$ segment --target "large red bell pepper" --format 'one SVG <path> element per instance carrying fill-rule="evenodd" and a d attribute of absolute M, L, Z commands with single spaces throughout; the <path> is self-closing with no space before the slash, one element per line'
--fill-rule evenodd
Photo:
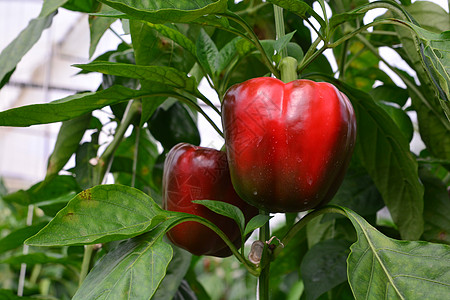
<path fill-rule="evenodd" d="M 225 95 L 222 107 L 223 122 L 228 158 L 233 185 L 242 199 L 259 208 L 272 212 L 296 212 L 308 210 L 328 203 L 337 191 L 343 179 L 353 151 L 356 135 L 356 124 L 353 107 L 347 97 L 331 84 L 323 82 L 315 82 L 308 80 L 296 80 L 286 84 L 275 78 L 263 77 L 249 80 L 231 87 Z"/>
<path fill-rule="evenodd" d="M 239 249 L 241 238 L 240 232 L 236 223 L 232 219 L 213 212 L 201 204 L 192 203 L 192 200 L 217 200 L 232 204 L 240 208 L 243 212 L 247 222 L 254 216 L 258 214 L 258 210 L 241 199 L 236 193 L 231 182 L 230 175 L 225 152 L 183 143 L 179 143 L 171 149 L 166 158 L 163 174 L 163 208 L 167 210 L 189 213 L 203 217 L 211 221 L 222 230 Z M 171 229 L 167 234 L 168 238 L 176 245 L 196 255 L 207 255 L 223 257 L 231 255 L 231 251 L 222 239 L 212 230 L 201 224 L 193 221 L 189 221 L 180 224 Z"/>

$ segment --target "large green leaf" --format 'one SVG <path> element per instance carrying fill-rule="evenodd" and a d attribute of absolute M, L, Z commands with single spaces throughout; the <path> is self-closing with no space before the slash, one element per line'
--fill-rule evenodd
<path fill-rule="evenodd" d="M 69 202 L 67 206 L 58 213 L 52 221 L 37 234 L 26 241 L 27 244 L 37 246 L 53 246 L 92 244 L 128 238 L 138 235 L 150 230 L 168 218 L 168 214 L 163 210 L 148 196 L 142 192 L 130 187 L 118 185 L 100 185 L 82 192 Z"/>
<path fill-rule="evenodd" d="M 134 90 L 119 86 L 115 86 L 98 92 L 89 92 L 77 94 L 47 103 L 41 104 L 35 104 L 14 108 L 0 112 L 0 126 L 7 126 L 24 127 L 39 124 L 43 124 L 69 120 L 83 115 L 94 110 L 102 108 L 106 106 L 126 101 L 130 99 L 146 95 L 154 95 L 162 92 L 163 87 L 154 86 L 155 90 L 148 91 L 138 90 Z"/>
<path fill-rule="evenodd" d="M 447 299 L 450 289 L 450 247 L 446 245 L 423 242 L 399 241 L 386 237 L 369 224 L 361 217 L 348 209 L 342 208 L 353 224 L 357 232 L 358 241 L 351 246 L 351 252 L 347 261 L 347 269 L 348 279 L 356 299 L 412 299 Z"/>
<path fill-rule="evenodd" d="M 418 239 L 423 231 L 423 199 L 424 189 L 418 177 L 418 166 L 409 149 L 409 144 L 406 138 L 386 112 L 373 101 L 370 95 L 355 89 L 337 80 L 329 78 L 339 89 L 347 95 L 352 102 L 357 119 L 358 131 L 355 153 L 359 158 L 374 182 L 400 231 L 402 238 L 413 240 Z"/>
<path fill-rule="evenodd" d="M 32 47 L 39 39 L 43 31 L 50 26 L 58 8 L 65 4 L 69 0 L 46 0 L 38 17 L 31 20 L 27 27 L 0 53 L 0 84 L 1 82 L 0 89 L 6 82 L 5 78 L 11 76 L 11 75 L 22 58 Z"/>
<path fill-rule="evenodd" d="M 84 65 L 74 65 L 88 71 L 98 72 L 109 75 L 120 76 L 150 81 L 162 84 L 187 91 L 193 93 L 197 92 L 195 79 L 180 71 L 174 68 L 162 66 L 143 66 L 123 63 L 105 62 L 94 62 Z"/>
<path fill-rule="evenodd" d="M 216 63 L 218 59 L 219 52 L 215 44 L 211 38 L 206 32 L 205 30 L 201 29 L 199 37 L 196 43 L 196 51 L 199 63 L 210 76 L 216 75 Z"/>
<path fill-rule="evenodd" d="M 201 137 L 195 121 L 191 113 L 184 105 L 177 101 L 170 106 L 169 108 L 159 107 L 148 122 L 150 131 L 155 139 L 159 141 L 166 151 L 169 151 L 172 147 L 181 142 L 189 143 L 195 145 L 200 145 Z"/>
<path fill-rule="evenodd" d="M 330 239 L 316 244 L 307 252 L 302 261 L 301 268 L 300 267 L 301 273 L 305 287 L 306 300 L 316 299 L 322 294 L 328 291 L 334 287 L 347 280 L 346 261 L 349 251 L 350 242 L 343 240 L 336 240 Z"/>
<path fill-rule="evenodd" d="M 187 23 L 195 20 L 209 14 L 222 13 L 226 12 L 227 6 L 227 0 L 221 0 L 215 1 L 207 0 L 187 1 L 189 0 L 168 1 L 160 0 L 150 1 L 128 0 L 99 0 L 102 2 L 124 13 L 129 17 L 135 19 L 147 21 L 153 23 L 158 23 L 162 24 L 167 23 Z"/>
<path fill-rule="evenodd" d="M 166 274 L 163 280 L 157 290 L 155 294 L 152 298 L 154 300 L 160 300 L 173 299 L 179 288 L 181 283 L 187 272 L 190 266 L 191 262 L 192 255 L 188 252 L 178 247 L 173 247 L 174 254 L 172 259 L 168 266 Z"/>
<path fill-rule="evenodd" d="M 186 36 L 179 31 L 172 27 L 167 26 L 169 25 L 155 24 L 147 22 L 146 25 L 155 30 L 159 32 L 159 33 L 175 42 L 186 50 L 193 55 L 196 56 L 196 47 L 194 43 Z"/>
<path fill-rule="evenodd" d="M 172 248 L 161 240 L 166 228 L 165 226 L 159 226 L 143 236 L 131 239 L 118 245 L 117 248 L 105 255 L 95 266 L 88 275 L 72 299 L 76 300 L 87 299 L 107 300 L 120 299 L 150 299 L 165 276 L 167 267 L 172 258 Z"/>
<path fill-rule="evenodd" d="M 425 168 L 421 168 L 420 171 L 421 179 L 424 185 L 425 189 L 424 202 L 425 200 L 424 213 L 425 224 L 423 237 L 428 241 L 445 243 L 450 244 L 450 208 L 449 193 L 445 184 Z"/>
<path fill-rule="evenodd" d="M 137 65 L 151 65 L 158 64 L 155 62 L 166 63 L 164 54 L 165 54 L 164 48 L 161 47 L 162 43 L 152 28 L 143 22 L 132 20 L 130 20 L 130 32 Z M 153 97 L 152 102 L 145 98 L 142 99 L 142 112 L 140 126 L 142 126 L 151 116 L 157 108 L 162 103 L 168 98 L 163 96 L 159 96 L 157 97 Z M 155 83 L 144 80 L 140 80 L 142 88 L 151 88 Z M 171 60 L 168 60 L 166 66 L 170 66 Z"/>
<path fill-rule="evenodd" d="M 384 206 L 382 198 L 373 181 L 365 169 L 360 165 L 354 156 L 341 186 L 331 202 L 333 204 L 343 206 L 351 209 L 360 215 L 365 216 L 373 215 Z"/>

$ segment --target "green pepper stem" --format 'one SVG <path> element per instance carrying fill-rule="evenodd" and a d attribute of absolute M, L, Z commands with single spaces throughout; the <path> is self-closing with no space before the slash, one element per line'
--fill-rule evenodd
<path fill-rule="evenodd" d="M 297 60 L 294 58 L 289 56 L 282 59 L 279 66 L 281 74 L 281 80 L 285 83 L 287 83 L 293 81 L 297 79 Z"/>

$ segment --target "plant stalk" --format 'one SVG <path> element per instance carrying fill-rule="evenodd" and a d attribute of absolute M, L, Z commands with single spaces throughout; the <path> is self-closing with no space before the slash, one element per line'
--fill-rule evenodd
<path fill-rule="evenodd" d="M 263 300 L 269 300 L 269 281 L 271 254 L 269 251 L 268 246 L 266 242 L 270 239 L 270 219 L 264 226 L 260 228 L 260 240 L 264 245 L 261 262 L 260 263 L 262 269 L 258 279 L 258 298 L 256 299 Z M 260 214 L 268 215 L 270 213 L 260 210 Z"/>
<path fill-rule="evenodd" d="M 277 40 L 285 36 L 285 29 L 283 13 L 283 8 L 280 7 L 276 5 L 274 5 L 274 14 L 276 33 L 276 38 Z M 287 48 L 283 48 L 280 54 L 282 59 L 286 57 L 287 57 L 288 53 L 287 52 Z"/>
<path fill-rule="evenodd" d="M 84 254 L 81 269 L 79 279 L 79 287 L 81 286 L 88 273 L 90 269 L 91 261 L 94 248 L 94 245 L 85 245 L 84 248 Z"/>

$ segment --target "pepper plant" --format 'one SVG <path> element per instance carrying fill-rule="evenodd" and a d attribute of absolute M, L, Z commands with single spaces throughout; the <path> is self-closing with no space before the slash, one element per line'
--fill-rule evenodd
<path fill-rule="evenodd" d="M 2 208 L 16 212 L 0 228 L 0 262 L 6 277 L 0 285 L 0 298 L 15 299 L 17 293 L 41 299 L 277 299 L 446 299 L 450 293 L 450 200 L 450 91 L 450 16 L 443 8 L 429 1 L 353 0 L 326 1 L 274 0 L 214 1 L 112 0 L 45 0 L 39 14 L 0 55 L 0 87 L 7 84 L 21 58 L 37 42 L 59 8 L 89 13 L 91 42 L 90 56 L 111 24 L 119 19 L 132 44 L 123 42 L 117 49 L 93 58 L 89 64 L 75 65 L 83 73 L 100 72 L 104 80 L 96 91 L 84 92 L 47 103 L 18 107 L 0 112 L 0 126 L 25 126 L 62 122 L 53 153 L 49 156 L 46 176 L 27 190 L 13 191 L 0 190 Z M 200 173 L 193 158 L 191 174 L 184 160 L 182 178 L 170 173 L 178 166 L 172 153 L 170 162 L 163 163 L 170 150 L 179 143 L 200 144 L 197 118 L 204 117 L 225 140 L 217 166 L 226 166 Z M 113 112 L 110 121 L 117 124 L 112 141 L 100 149 L 99 135 L 104 125 L 91 112 L 106 107 Z M 184 248 L 184 242 L 217 243 L 214 249 L 195 254 L 233 255 L 227 258 L 193 255 L 172 243 L 178 226 L 185 226 L 177 243 Z M 208 214 L 171 208 L 163 203 L 174 189 L 164 190 L 163 186 L 178 186 L 177 194 Z M 392 49 L 416 73 L 412 75 L 387 62 L 380 53 L 381 46 Z M 216 92 L 223 105 L 215 106 L 198 85 L 202 80 Z M 212 191 L 220 173 L 224 193 L 202 193 L 207 185 Z M 410 148 L 413 135 L 422 140 L 425 148 L 416 154 Z M 23 211 L 32 204 L 33 223 L 25 226 Z M 237 195 L 258 209 L 226 199 L 222 195 Z M 364 21 L 367 13 L 380 8 L 385 12 L 370 22 Z M 279 95 L 292 97 L 274 110 Z M 273 212 L 283 212 L 281 222 L 273 223 Z M 29 271 L 19 276 L 19 265 L 25 262 Z M 114 184 L 103 184 L 108 174 L 113 174 Z M 16 287 L 19 279 L 26 283 L 24 291 Z M 329 65 L 332 56 L 337 63 L 337 71 Z M 29 254 L 22 254 L 23 243 L 29 247 Z M 66 165 L 74 154 L 75 166 Z M 206 179 L 197 184 L 194 175 Z M 339 104 L 347 108 L 336 114 Z M 400 80 L 394 81 L 388 74 L 395 74 Z M 219 115 L 222 125 L 212 121 Z M 280 118 L 273 117 L 273 111 L 279 111 Z"/>

